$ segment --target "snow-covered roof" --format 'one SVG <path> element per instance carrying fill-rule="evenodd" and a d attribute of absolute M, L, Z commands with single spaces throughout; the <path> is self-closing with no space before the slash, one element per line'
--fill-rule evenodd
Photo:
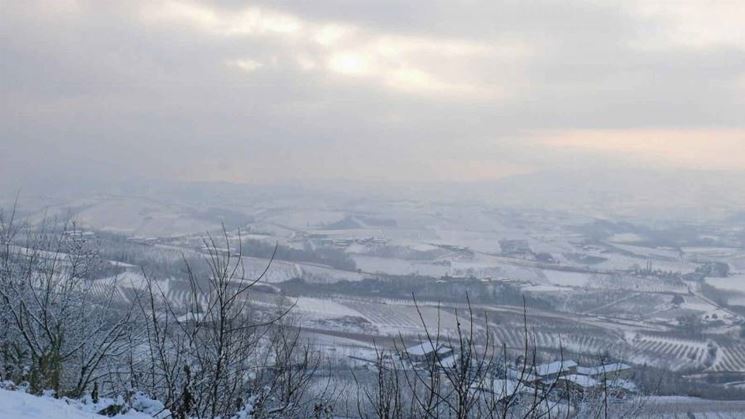
<path fill-rule="evenodd" d="M 613 364 L 609 364 L 603 365 L 598 367 L 598 372 L 601 373 L 605 372 L 606 373 L 614 373 L 620 371 L 631 369 L 632 367 L 626 364 L 620 363 L 611 363 Z"/>
<path fill-rule="evenodd" d="M 492 389 L 493 393 L 498 395 L 509 396 L 515 393 L 521 386 L 519 382 L 515 380 L 509 379 L 505 380 L 501 379 L 494 379 L 492 383 Z"/>
<path fill-rule="evenodd" d="M 456 366 L 457 364 L 457 359 L 456 355 L 450 355 L 440 361 L 440 366 L 443 368 L 452 368 Z"/>
<path fill-rule="evenodd" d="M 558 361 L 550 363 L 538 365 L 535 370 L 537 375 L 542 376 L 551 375 L 567 371 L 572 368 L 577 367 L 577 363 L 574 361 L 568 360 L 566 361 Z"/>
<path fill-rule="evenodd" d="M 406 349 L 406 352 L 410 355 L 421 356 L 437 352 L 441 354 L 451 351 L 449 350 L 451 349 L 442 344 L 436 344 L 436 345 L 429 341 L 425 341 L 417 345 L 412 346 Z"/>
<path fill-rule="evenodd" d="M 603 365 L 590 367 L 577 367 L 577 373 L 580 374 L 589 376 L 610 375 L 617 373 L 621 371 L 628 370 L 632 368 L 632 367 L 626 364 L 620 363 L 612 363 Z"/>
<path fill-rule="evenodd" d="M 610 385 L 611 387 L 616 388 L 622 389 L 631 392 L 636 392 L 638 389 L 637 385 L 633 382 L 629 380 L 621 380 L 611 383 Z"/>
<path fill-rule="evenodd" d="M 196 313 L 191 312 L 187 313 L 177 317 L 178 322 L 198 322 L 202 321 L 207 317 L 207 313 Z"/>
<path fill-rule="evenodd" d="M 526 382 L 532 382 L 537 380 L 538 378 L 528 370 L 525 371 L 512 369 L 507 369 L 507 378 L 511 379 L 520 380 Z"/>
<path fill-rule="evenodd" d="M 588 367 L 578 366 L 576 370 L 577 375 L 578 374 L 590 376 L 595 374 L 597 371 L 597 367 L 593 366 L 594 367 Z"/>
<path fill-rule="evenodd" d="M 558 380 L 564 380 L 578 385 L 584 388 L 591 388 L 600 385 L 598 381 L 586 375 L 573 374 L 561 378 Z"/>

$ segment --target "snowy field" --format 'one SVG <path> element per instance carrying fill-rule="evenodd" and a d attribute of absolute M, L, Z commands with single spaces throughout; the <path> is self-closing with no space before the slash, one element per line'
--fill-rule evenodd
<path fill-rule="evenodd" d="M 329 299 L 324 299 L 309 297 L 298 297 L 295 302 L 294 313 L 300 315 L 303 320 L 330 319 L 342 317 L 362 316 L 360 312 L 346 305 L 341 304 Z"/>
<path fill-rule="evenodd" d="M 737 274 L 724 278 L 707 278 L 706 281 L 709 285 L 719 289 L 731 291 L 737 291 L 745 294 L 745 274 Z"/>
<path fill-rule="evenodd" d="M 378 273 L 394 275 L 410 275 L 415 274 L 439 277 L 446 275 L 450 272 L 450 266 L 438 265 L 425 261 L 415 261 L 402 259 L 386 258 L 370 256 L 354 255 L 353 258 L 358 268 L 364 272 L 373 273 Z"/>
<path fill-rule="evenodd" d="M 572 272 L 549 270 L 543 270 L 542 273 L 545 277 L 547 282 L 554 285 L 569 287 L 582 287 L 587 286 L 589 282 L 593 279 L 593 275 L 591 274 Z"/>
<path fill-rule="evenodd" d="M 706 283 L 720 290 L 728 292 L 727 299 L 727 303 L 731 305 L 745 306 L 745 274 L 738 274 L 723 278 L 707 278 Z"/>
<path fill-rule="evenodd" d="M 271 283 L 275 283 L 287 281 L 296 278 L 301 278 L 313 283 L 332 283 L 340 280 L 355 281 L 363 279 L 363 275 L 356 272 L 338 270 L 324 265 L 307 263 L 301 263 L 278 260 L 273 260 L 261 282 Z M 267 267 L 269 260 L 260 258 L 243 257 L 246 278 L 258 278 L 264 271 Z"/>

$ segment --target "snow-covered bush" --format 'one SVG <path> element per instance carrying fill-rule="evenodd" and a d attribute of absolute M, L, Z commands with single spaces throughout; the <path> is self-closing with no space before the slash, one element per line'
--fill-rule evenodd
<path fill-rule="evenodd" d="M 173 413 L 175 418 L 184 419 L 191 417 L 209 418 L 216 417 L 228 418 L 237 415 L 248 415 L 247 404 L 250 399 L 250 414 L 254 417 L 290 417 L 303 416 L 303 410 L 309 408 L 307 390 L 319 361 L 314 351 L 300 339 L 299 329 L 291 323 L 288 313 L 291 307 L 276 306 L 259 309 L 250 304 L 249 293 L 262 277 L 248 277 L 240 247 L 236 253 L 222 251 L 232 245 L 226 233 L 219 246 L 211 236 L 206 239 L 203 247 L 207 253 L 202 266 L 196 267 L 185 260 L 187 297 L 178 302 L 167 298 L 158 281 L 147 277 L 145 289 L 137 298 L 139 325 L 137 329 L 143 331 L 145 352 L 138 362 L 131 365 L 132 387 L 143 389 L 162 400 Z"/>
<path fill-rule="evenodd" d="M 115 287 L 102 295 L 94 293 L 90 276 L 100 261 L 91 243 L 71 224 L 44 223 L 33 228 L 16 224 L 12 211 L 9 216 L 0 214 L 0 352 L 0 371 L 5 379 L 30 382 L 31 392 L 38 394 L 45 390 L 52 390 L 56 396 L 68 395 L 79 398 L 94 381 L 100 378 L 104 364 L 124 352 L 130 312 L 124 308 L 117 310 L 112 299 Z"/>
<path fill-rule="evenodd" d="M 12 210 L 8 215 L 0 214 L 0 379 L 27 384 L 30 393 L 71 400 L 108 415 L 134 410 L 158 417 L 191 418 L 228 418 L 235 415 L 258 417 L 297 417 L 310 405 L 306 391 L 320 360 L 310 346 L 301 342 L 299 329 L 288 320 L 289 307 L 279 306 L 258 310 L 250 303 L 249 292 L 263 276 L 249 278 L 243 265 L 242 250 L 226 253 L 210 236 L 205 242 L 206 256 L 202 267 L 186 262 L 188 295 L 184 300 L 174 301 L 168 298 L 158 282 L 148 278 L 124 299 L 116 283 L 91 279 L 102 262 L 93 243 L 70 223 L 48 223 L 36 226 L 18 225 Z M 232 248 L 225 232 L 225 248 Z"/>

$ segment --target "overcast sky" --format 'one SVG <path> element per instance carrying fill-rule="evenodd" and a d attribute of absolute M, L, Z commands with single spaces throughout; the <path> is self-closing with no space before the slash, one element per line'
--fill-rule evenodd
<path fill-rule="evenodd" d="M 24 178 L 62 177 L 72 174 L 102 178 L 142 177 L 171 179 L 258 182 L 310 179 L 389 180 L 398 181 L 497 179 L 511 174 L 570 167 L 640 167 L 745 170 L 745 1 L 575 1 L 363 0 L 213 1 L 0 0 L 0 177 L 21 183 Z"/>

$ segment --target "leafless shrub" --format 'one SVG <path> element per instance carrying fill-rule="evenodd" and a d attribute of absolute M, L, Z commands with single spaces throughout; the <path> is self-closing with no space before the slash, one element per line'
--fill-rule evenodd
<path fill-rule="evenodd" d="M 108 373 L 102 368 L 109 360 L 124 355 L 131 310 L 113 310 L 114 288 L 111 283 L 103 292 L 96 292 L 90 273 L 100 261 L 94 249 L 73 223 L 43 223 L 35 228 L 17 223 L 14 206 L 9 213 L 0 216 L 0 321 L 4 327 L 0 342 L 4 355 L 2 362 L 5 378 L 19 382 L 28 380 L 32 392 L 38 393 L 50 388 L 57 395 L 80 396 L 95 382 Z"/>
<path fill-rule="evenodd" d="M 523 306 L 523 346 L 519 352 L 507 350 L 505 345 L 496 341 L 486 313 L 479 317 L 467 299 L 464 314 L 459 310 L 454 310 L 457 323 L 454 331 L 447 333 L 441 328 L 439 317 L 435 325 L 426 322 L 416 298 L 412 300 L 418 312 L 424 332 L 418 341 L 432 352 L 432 356 L 418 357 L 408 352 L 403 335 L 399 337 L 392 352 L 376 348 L 377 355 L 373 363 L 374 379 L 364 383 L 355 376 L 358 389 L 357 415 L 363 417 L 398 418 L 402 417 L 515 418 L 633 417 L 643 403 L 643 398 L 637 397 L 622 404 L 611 404 L 610 399 L 617 400 L 616 388 L 607 374 L 601 385 L 585 393 L 576 393 L 560 379 L 570 374 L 571 363 L 565 362 L 562 350 L 559 359 L 553 364 L 559 368 L 550 375 L 554 378 L 546 378 L 546 374 L 539 374 L 538 348 L 528 327 L 527 308 Z"/>
<path fill-rule="evenodd" d="M 227 417 L 250 406 L 253 417 L 295 416 L 304 408 L 308 407 L 306 391 L 320 361 L 310 345 L 301 340 L 299 329 L 288 320 L 291 306 L 273 310 L 256 310 L 250 302 L 251 289 L 264 277 L 272 262 L 272 257 L 261 275 L 255 278 L 245 276 L 240 238 L 237 251 L 224 251 L 232 246 L 227 233 L 224 229 L 220 245 L 212 235 L 204 239 L 206 276 L 200 276 L 185 259 L 189 292 L 186 301 L 171 301 L 159 281 L 148 278 L 146 287 L 136 300 L 144 323 L 144 337 L 147 359 L 144 365 L 133 366 L 132 377 L 138 377 L 133 386 L 143 388 L 163 401 L 172 411 L 185 417 Z"/>

